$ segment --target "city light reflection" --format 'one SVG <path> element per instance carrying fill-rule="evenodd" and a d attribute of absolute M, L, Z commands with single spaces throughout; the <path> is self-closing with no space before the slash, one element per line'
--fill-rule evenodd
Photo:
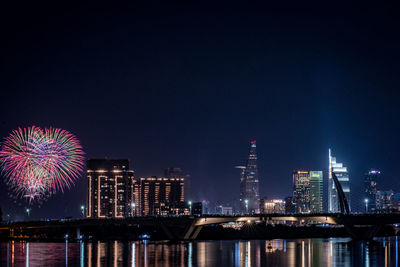
<path fill-rule="evenodd" d="M 80 266 L 82 267 L 86 266 L 84 264 L 84 251 L 85 245 L 84 247 L 84 242 L 80 242 Z"/>
<path fill-rule="evenodd" d="M 163 241 L 145 241 L 123 242 L 118 241 L 104 242 L 65 242 L 61 243 L 21 242 L 12 241 L 0 244 L 1 257 L 0 266 L 66 266 L 133 266 L 220 266 L 224 265 L 233 266 L 262 266 L 266 265 L 289 266 L 344 266 L 360 262 L 365 266 L 396 266 L 398 262 L 398 237 L 376 238 L 373 242 L 365 241 L 352 241 L 348 238 L 286 240 L 280 239 L 263 241 L 259 240 L 245 241 L 198 241 L 171 243 Z"/>
<path fill-rule="evenodd" d="M 188 259 L 187 263 L 189 264 L 186 264 L 190 267 L 192 267 L 193 257 L 192 252 L 193 254 L 193 244 L 191 241 L 188 245 Z"/>
<path fill-rule="evenodd" d="M 132 246 L 131 253 L 131 267 L 135 267 L 136 265 L 136 243 L 134 242 L 132 242 L 131 248 Z"/>
<path fill-rule="evenodd" d="M 26 246 L 26 267 L 29 267 L 29 241 Z"/>

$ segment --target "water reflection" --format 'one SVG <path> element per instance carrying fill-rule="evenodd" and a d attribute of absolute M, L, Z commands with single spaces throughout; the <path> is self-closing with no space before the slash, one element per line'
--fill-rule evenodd
<path fill-rule="evenodd" d="M 159 241 L 155 242 L 147 241 L 121 242 L 117 241 L 103 242 L 56 243 L 22 242 L 11 241 L 6 243 L 0 243 L 0 266 L 87 266 L 91 267 L 104 266 L 210 266 L 263 266 L 267 265 L 278 266 L 343 266 L 347 265 L 382 266 L 398 266 L 399 260 L 399 241 L 397 236 L 389 238 L 380 238 L 373 241 L 352 241 L 346 238 L 316 239 L 284 240 L 280 239 L 263 241 L 259 240 L 249 241 L 217 241 L 167 242 Z"/>

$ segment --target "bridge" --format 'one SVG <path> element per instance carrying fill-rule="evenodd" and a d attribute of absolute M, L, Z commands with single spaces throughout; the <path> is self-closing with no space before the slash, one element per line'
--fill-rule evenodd
<path fill-rule="evenodd" d="M 327 213 L 325 214 L 264 214 L 228 216 L 204 216 L 200 217 L 190 216 L 168 217 L 146 216 L 148 217 L 135 217 L 123 219 L 91 219 L 17 222 L 9 224 L 0 225 L 0 237 L 7 239 L 27 239 L 31 238 L 35 239 L 64 240 L 68 234 L 68 239 L 75 240 L 92 237 L 100 239 L 121 239 L 134 240 L 144 233 L 148 233 L 154 237 L 162 239 L 177 240 L 191 240 L 196 239 L 202 228 L 208 225 L 215 225 L 233 222 L 246 224 L 259 223 L 270 224 L 291 222 L 297 224 L 316 224 L 343 225 L 350 236 L 355 239 L 372 239 L 380 229 L 385 225 L 400 224 L 400 214 L 337 214 Z"/>
<path fill-rule="evenodd" d="M 400 214 L 358 214 L 324 213 L 322 214 L 261 214 L 241 216 L 207 216 L 196 218 L 192 223 L 190 227 L 185 234 L 184 239 L 195 239 L 203 226 L 215 224 L 220 224 L 234 222 L 252 223 L 254 222 L 277 223 L 281 222 L 285 223 L 289 222 L 305 224 L 318 224 L 339 225 L 343 225 L 350 236 L 355 239 L 372 239 L 378 231 L 385 225 L 389 225 L 400 224 Z M 360 232 L 361 227 L 364 231 Z"/>

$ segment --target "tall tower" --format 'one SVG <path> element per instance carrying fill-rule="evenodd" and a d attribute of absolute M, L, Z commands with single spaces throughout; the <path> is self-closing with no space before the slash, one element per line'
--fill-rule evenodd
<path fill-rule="evenodd" d="M 381 179 L 380 178 L 381 174 L 379 170 L 376 170 L 372 169 L 367 173 L 365 174 L 364 185 L 365 199 L 364 199 L 366 207 L 366 211 L 368 212 L 375 211 L 376 209 L 376 205 L 377 185 L 377 181 Z"/>
<path fill-rule="evenodd" d="M 259 213 L 259 203 L 260 199 L 259 194 L 259 182 L 258 175 L 257 162 L 256 141 L 254 140 L 250 142 L 250 149 L 248 159 L 245 167 L 239 167 L 241 170 L 240 196 L 241 211 L 244 213 Z"/>
<path fill-rule="evenodd" d="M 294 172 L 293 170 L 293 200 L 296 204 L 295 203 L 296 209 L 296 213 L 309 213 L 310 211 L 310 178 L 309 173 L 310 172 L 306 171 L 295 170 Z"/>
<path fill-rule="evenodd" d="M 323 211 L 323 172 L 321 171 L 310 171 L 310 212 L 313 213 L 322 213 Z"/>
<path fill-rule="evenodd" d="M 337 163 L 336 158 L 332 156 L 330 148 L 329 151 L 329 157 L 328 180 L 328 211 L 332 213 L 336 213 L 340 212 L 337 190 L 335 186 L 334 182 L 332 178 L 332 172 L 335 173 L 343 189 L 346 198 L 350 207 L 350 190 L 349 175 L 346 167 L 343 166 L 343 163 Z"/>

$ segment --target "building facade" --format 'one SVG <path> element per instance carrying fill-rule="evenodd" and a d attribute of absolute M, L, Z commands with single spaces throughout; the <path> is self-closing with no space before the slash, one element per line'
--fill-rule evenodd
<path fill-rule="evenodd" d="M 86 218 L 124 218 L 130 216 L 132 212 L 132 207 L 130 204 L 135 197 L 135 193 L 133 189 L 135 187 L 136 183 L 133 170 L 129 170 L 129 160 L 88 159 L 87 164 L 87 190 L 86 213 Z"/>
<path fill-rule="evenodd" d="M 229 216 L 233 215 L 233 208 L 231 206 L 218 205 L 215 209 L 215 213 L 219 215 L 229 215 Z"/>
<path fill-rule="evenodd" d="M 310 212 L 313 213 L 322 213 L 323 211 L 323 172 L 321 171 L 310 171 L 309 173 L 310 197 Z"/>
<path fill-rule="evenodd" d="M 285 213 L 287 214 L 291 214 L 295 213 L 295 207 L 293 201 L 293 197 L 291 196 L 285 198 Z"/>
<path fill-rule="evenodd" d="M 343 163 L 338 163 L 335 157 L 333 157 L 331 153 L 331 149 L 329 149 L 329 155 L 328 178 L 328 211 L 332 213 L 336 213 L 340 212 L 337 190 L 334 183 L 332 176 L 332 172 L 335 173 L 341 185 L 346 198 L 350 208 L 351 207 L 350 196 L 350 187 L 349 174 L 347 168 L 343 166 Z"/>
<path fill-rule="evenodd" d="M 139 205 L 140 215 L 144 216 L 151 215 L 165 215 L 163 214 L 157 214 L 158 208 L 162 205 L 170 207 L 176 206 L 180 203 L 184 203 L 185 199 L 184 192 L 184 178 L 175 178 L 157 177 L 153 176 L 153 177 L 140 178 L 139 182 L 140 194 L 140 198 Z"/>
<path fill-rule="evenodd" d="M 379 170 L 375 170 L 371 169 L 368 173 L 365 174 L 364 181 L 364 190 L 366 206 L 366 212 L 374 212 L 376 209 L 376 203 L 377 185 L 377 181 L 381 179 L 380 178 L 381 174 Z"/>
<path fill-rule="evenodd" d="M 269 200 L 265 199 L 261 199 L 260 202 L 260 213 L 263 214 L 272 214 L 276 213 L 283 214 L 285 213 L 285 201 L 281 199 L 275 199 Z"/>
<path fill-rule="evenodd" d="M 385 213 L 386 212 L 391 212 L 394 206 L 394 192 L 390 190 L 388 191 L 384 191 L 378 190 L 376 194 L 376 211 Z"/>
<path fill-rule="evenodd" d="M 169 167 L 164 170 L 164 177 L 169 178 L 177 178 L 184 179 L 184 191 L 185 199 L 189 200 L 192 198 L 190 190 L 191 188 L 191 182 L 190 175 L 185 173 L 181 168 L 175 167 Z"/>
<path fill-rule="evenodd" d="M 294 172 L 293 170 L 293 202 L 295 203 L 295 207 L 296 213 L 309 213 L 310 211 L 310 178 L 309 173 L 310 172 L 306 171 L 295 170 Z"/>
<path fill-rule="evenodd" d="M 191 211 L 190 207 L 187 203 L 183 202 L 172 203 L 170 202 L 161 202 L 159 203 L 154 205 L 154 215 L 166 216 L 167 215 L 190 215 Z"/>
<path fill-rule="evenodd" d="M 259 204 L 260 200 L 259 191 L 259 180 L 258 173 L 257 160 L 256 141 L 254 140 L 250 142 L 250 149 L 248 158 L 246 166 L 242 167 L 236 167 L 241 169 L 240 188 L 240 208 L 242 213 L 259 213 Z"/>

